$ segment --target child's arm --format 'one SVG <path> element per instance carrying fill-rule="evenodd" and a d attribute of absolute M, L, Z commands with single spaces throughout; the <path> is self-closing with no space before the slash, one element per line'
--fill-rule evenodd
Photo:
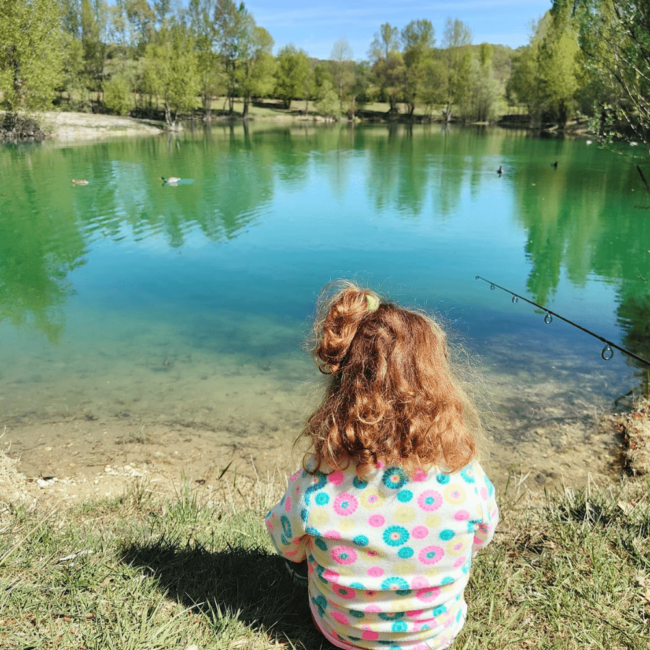
<path fill-rule="evenodd" d="M 487 476 L 482 470 L 476 473 L 482 512 L 482 521 L 475 532 L 473 543 L 472 557 L 480 550 L 484 549 L 491 541 L 499 521 L 499 512 L 495 496 L 495 489 Z"/>
<path fill-rule="evenodd" d="M 293 562 L 301 562 L 306 559 L 307 551 L 307 544 L 309 537 L 306 533 L 306 518 L 307 511 L 303 497 L 302 481 L 305 472 L 301 470 L 290 478 L 287 490 L 279 503 L 270 510 L 266 517 L 266 526 L 277 551 L 284 557 Z"/>

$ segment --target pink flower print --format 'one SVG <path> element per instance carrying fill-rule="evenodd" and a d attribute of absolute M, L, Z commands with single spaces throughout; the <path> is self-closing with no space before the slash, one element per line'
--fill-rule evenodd
<path fill-rule="evenodd" d="M 300 476 L 302 472 L 302 470 L 299 470 L 293 474 L 289 479 L 290 482 L 295 482 Z"/>
<path fill-rule="evenodd" d="M 427 490 L 422 493 L 418 499 L 418 504 L 421 509 L 425 511 L 430 512 L 437 510 L 442 505 L 443 499 L 441 494 L 433 490 Z"/>
<path fill-rule="evenodd" d="M 341 613 L 336 611 L 332 611 L 334 612 L 331 612 L 331 616 L 340 623 L 344 625 L 349 625 L 350 622 L 349 622 L 348 618 Z"/>
<path fill-rule="evenodd" d="M 287 497 L 285 501 L 285 503 L 284 508 L 286 512 L 289 512 L 291 509 L 292 502 L 291 497 Z"/>
<path fill-rule="evenodd" d="M 337 572 L 332 571 L 328 569 L 325 569 L 322 576 L 324 579 L 330 581 L 334 583 L 338 583 L 340 576 Z"/>
<path fill-rule="evenodd" d="M 382 461 L 378 461 L 376 464 L 377 469 L 382 469 L 385 465 L 386 464 Z"/>
<path fill-rule="evenodd" d="M 482 487 L 480 491 L 481 498 L 485 501 L 489 500 L 488 499 L 488 491 L 486 487 Z"/>
<path fill-rule="evenodd" d="M 433 565 L 440 561 L 444 555 L 443 549 L 437 546 L 432 545 L 426 547 L 421 550 L 418 556 L 420 563 L 427 565 Z"/>
<path fill-rule="evenodd" d="M 412 478 L 413 481 L 417 482 L 421 482 L 425 481 L 427 477 L 427 473 L 421 468 L 418 468 L 415 472 L 413 477 Z"/>
<path fill-rule="evenodd" d="M 418 526 L 411 530 L 411 533 L 414 539 L 423 539 L 427 537 L 429 531 L 428 530 L 425 526 Z"/>
<path fill-rule="evenodd" d="M 374 632 L 369 630 L 365 630 L 362 634 L 362 638 L 366 640 L 377 640 L 379 636 L 378 632 Z"/>
<path fill-rule="evenodd" d="M 384 574 L 384 570 L 380 567 L 378 566 L 375 566 L 371 567 L 367 570 L 367 574 L 372 577 L 380 577 Z"/>
<path fill-rule="evenodd" d="M 441 591 L 439 587 L 430 587 L 418 590 L 416 594 L 416 598 L 421 601 L 428 603 L 434 601 L 439 595 Z"/>
<path fill-rule="evenodd" d="M 328 530 L 324 532 L 324 536 L 327 538 L 334 539 L 340 539 L 341 537 L 341 533 L 335 530 Z"/>
<path fill-rule="evenodd" d="M 465 556 L 461 556 L 454 562 L 453 567 L 456 568 L 460 567 L 461 566 L 465 563 L 467 558 Z"/>
<path fill-rule="evenodd" d="M 469 520 L 470 516 L 470 513 L 466 510 L 458 510 L 454 515 L 454 519 L 457 521 L 464 521 Z"/>
<path fill-rule="evenodd" d="M 385 522 L 385 518 L 382 515 L 376 514 L 369 517 L 368 522 L 370 526 L 375 527 L 379 527 L 383 526 Z"/>
<path fill-rule="evenodd" d="M 269 522 L 267 522 L 267 527 L 271 533 L 275 531 L 275 527 Z"/>
<path fill-rule="evenodd" d="M 370 604 L 365 607 L 364 610 L 367 613 L 377 613 L 381 612 L 381 608 L 377 605 Z M 377 592 L 369 592 L 374 594 Z"/>
<path fill-rule="evenodd" d="M 338 470 L 328 475 L 328 478 L 329 482 L 336 486 L 340 485 L 343 481 L 344 479 L 344 475 L 342 471 Z"/>
<path fill-rule="evenodd" d="M 346 493 L 342 493 L 336 497 L 333 507 L 335 511 L 338 515 L 346 517 L 352 515 L 356 510 L 358 506 L 358 501 L 352 494 Z"/>
<path fill-rule="evenodd" d="M 411 580 L 411 589 L 420 589 L 428 587 L 430 585 L 426 577 L 421 576 L 417 576 Z"/>
<path fill-rule="evenodd" d="M 333 591 L 343 598 L 347 600 L 353 599 L 357 596 L 355 590 L 347 587 L 343 587 L 339 585 L 335 585 L 333 588 Z"/>
<path fill-rule="evenodd" d="M 416 620 L 417 618 L 423 614 L 424 610 L 411 610 L 406 612 L 407 616 L 412 619 Z"/>
<path fill-rule="evenodd" d="M 335 546 L 332 551 L 332 557 L 337 564 L 346 565 L 353 564 L 357 559 L 357 554 L 354 549 L 344 546 Z"/>
<path fill-rule="evenodd" d="M 378 551 L 372 549 L 367 551 L 367 556 L 372 558 L 378 556 Z"/>

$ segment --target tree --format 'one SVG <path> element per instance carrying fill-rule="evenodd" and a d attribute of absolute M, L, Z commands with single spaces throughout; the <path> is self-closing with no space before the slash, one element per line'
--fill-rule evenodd
<path fill-rule="evenodd" d="M 569 4 L 564 0 L 555 0 L 553 10 L 574 11 L 581 49 L 585 56 L 584 61 L 585 66 L 601 86 L 607 96 L 607 100 L 600 99 L 594 126 L 601 140 L 609 142 L 615 139 L 629 140 L 633 138 L 644 142 L 650 154 L 650 6 L 646 0 L 574 0 Z"/>
<path fill-rule="evenodd" d="M 229 112 L 234 113 L 234 100 L 237 92 L 238 80 L 237 68 L 240 61 L 241 41 L 245 35 L 248 12 L 243 2 L 238 7 L 233 0 L 216 0 L 214 11 L 215 34 L 214 45 L 221 58 L 226 78 L 226 90 L 229 103 Z"/>
<path fill-rule="evenodd" d="M 337 89 L 339 98 L 340 110 L 343 111 L 343 105 L 344 99 L 347 95 L 350 87 L 354 82 L 354 71 L 353 52 L 346 38 L 341 36 L 334 44 L 331 51 L 330 57 L 332 64 L 333 79 Z"/>
<path fill-rule="evenodd" d="M 443 40 L 443 46 L 446 50 L 445 55 L 447 71 L 445 87 L 446 91 L 445 108 L 446 121 L 449 122 L 452 118 L 453 106 L 462 104 L 468 92 L 471 63 L 471 53 L 469 48 L 472 38 L 470 29 L 461 21 L 457 19 L 454 20 L 447 18 Z"/>
<path fill-rule="evenodd" d="M 105 33 L 107 22 L 107 4 L 102 0 L 95 0 L 94 4 L 91 0 L 81 0 L 81 38 L 83 53 L 84 69 L 87 85 L 90 90 L 101 93 L 103 89 L 104 73 L 104 67 L 107 51 Z"/>
<path fill-rule="evenodd" d="M 190 110 L 194 104 L 199 88 L 197 55 L 193 48 L 194 40 L 184 25 L 174 24 L 170 27 L 162 28 L 154 41 L 148 45 L 145 51 L 145 84 L 151 94 L 162 97 L 164 102 L 165 119 L 168 125 L 175 126 L 179 112 Z"/>
<path fill-rule="evenodd" d="M 573 111 L 575 103 L 575 95 L 579 88 L 579 72 L 577 62 L 578 49 L 577 37 L 570 20 L 569 11 L 565 9 L 547 12 L 543 18 L 535 25 L 530 44 L 516 59 L 513 66 L 513 74 L 509 86 L 510 91 L 516 95 L 518 99 L 528 105 L 529 112 L 535 122 L 553 122 L 562 128 Z"/>
<path fill-rule="evenodd" d="M 277 58 L 276 83 L 276 93 L 279 98 L 283 100 L 287 109 L 290 109 L 292 100 L 303 95 L 305 82 L 310 72 L 310 64 L 307 54 L 301 49 L 297 49 L 293 44 L 289 44 L 281 49 L 278 53 Z"/>
<path fill-rule="evenodd" d="M 390 103 L 389 114 L 393 115 L 399 112 L 398 103 L 403 93 L 405 70 L 403 58 L 399 50 L 399 30 L 386 23 L 380 26 L 380 31 L 376 33 L 370 47 L 369 54 L 374 81 L 377 87 L 379 96 Z"/>
<path fill-rule="evenodd" d="M 128 79 L 123 75 L 119 74 L 113 76 L 105 82 L 103 104 L 109 111 L 118 115 L 127 115 L 132 106 L 131 86 Z"/>
<path fill-rule="evenodd" d="M 329 78 L 325 78 L 319 90 L 319 98 L 316 105 L 316 109 L 320 115 L 332 119 L 336 119 L 340 114 L 340 102 L 331 80 Z"/>
<path fill-rule="evenodd" d="M 464 118 L 480 122 L 488 122 L 496 118 L 499 99 L 503 94 L 503 87 L 495 76 L 492 63 L 494 51 L 493 46 L 483 42 L 478 49 L 477 55 L 472 58 L 469 82 L 469 91 L 461 108 L 461 112 Z"/>
<path fill-rule="evenodd" d="M 401 35 L 405 73 L 404 98 L 409 108 L 409 116 L 413 116 L 416 106 L 416 99 L 422 96 L 425 86 L 430 75 L 433 61 L 433 50 L 435 43 L 435 35 L 433 26 L 429 20 L 414 20 L 407 24 L 402 31 Z"/>
<path fill-rule="evenodd" d="M 200 93 L 206 119 L 211 119 L 212 100 L 226 86 L 226 78 L 223 64 L 215 50 L 216 34 L 216 26 L 213 19 L 216 5 L 215 0 L 190 0 L 189 9 L 190 20 L 195 40 L 195 46 L 197 53 L 197 69 L 199 80 Z"/>
<path fill-rule="evenodd" d="M 247 117 L 252 96 L 265 96 L 272 92 L 274 85 L 275 60 L 272 55 L 274 40 L 266 29 L 256 26 L 252 16 L 247 16 L 242 32 L 240 52 L 240 61 L 237 72 L 239 94 L 244 100 L 243 117 Z"/>
<path fill-rule="evenodd" d="M 57 0 L 0 0 L 0 83 L 0 87 L 4 92 L 5 102 L 9 111 L 13 112 L 48 107 L 55 95 L 55 89 L 60 85 L 63 75 L 63 46 L 60 5 Z"/>

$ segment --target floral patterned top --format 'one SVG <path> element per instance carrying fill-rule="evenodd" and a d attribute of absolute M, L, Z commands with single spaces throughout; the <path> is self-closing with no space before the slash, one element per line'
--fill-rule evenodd
<path fill-rule="evenodd" d="M 309 598 L 315 622 L 327 639 L 340 648 L 374 648 L 388 647 L 392 650 L 436 650 L 449 646 L 463 626 L 467 608 L 464 597 L 473 555 L 492 540 L 498 520 L 498 510 L 493 486 L 478 463 L 474 461 L 460 471 L 448 474 L 434 468 L 428 471 L 418 470 L 411 478 L 400 467 L 378 467 L 362 479 L 357 478 L 354 463 L 344 471 L 310 474 L 302 470 L 291 476 L 285 497 L 267 514 L 266 524 L 278 552 L 293 562 L 309 561 Z"/>

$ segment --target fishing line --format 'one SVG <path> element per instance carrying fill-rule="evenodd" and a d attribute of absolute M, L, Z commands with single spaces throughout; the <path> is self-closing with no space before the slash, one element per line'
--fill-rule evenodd
<path fill-rule="evenodd" d="M 490 285 L 491 290 L 497 288 L 512 295 L 512 303 L 516 304 L 520 299 L 544 311 L 545 313 L 544 322 L 549 325 L 555 317 L 602 341 L 605 345 L 601 353 L 601 357 L 606 361 L 611 360 L 614 354 L 614 349 L 618 350 L 628 356 L 650 367 L 650 361 L 647 360 L 624 348 L 623 348 L 599 335 L 543 306 L 497 284 L 477 275 L 474 279 L 483 281 Z"/>

